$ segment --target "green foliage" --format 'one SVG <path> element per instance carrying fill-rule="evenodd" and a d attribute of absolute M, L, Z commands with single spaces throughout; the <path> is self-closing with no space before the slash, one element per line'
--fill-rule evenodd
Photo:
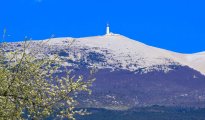
<path fill-rule="evenodd" d="M 94 80 L 95 79 L 84 80 L 82 76 L 75 77 L 70 75 L 70 70 L 66 70 L 66 75 L 62 77 L 57 74 L 61 73 L 59 69 L 62 69 L 61 62 L 63 62 L 59 60 L 57 55 L 51 58 L 47 56 L 39 57 L 40 52 L 29 48 L 29 43 L 25 42 L 21 48 L 12 52 L 5 52 L 5 48 L 7 47 L 7 44 L 1 43 L 0 54 L 0 119 L 44 119 L 48 117 L 56 118 L 58 119 L 62 118 L 66 118 L 74 120 L 74 116 L 77 114 L 84 115 L 88 113 L 84 110 L 76 110 L 75 108 L 78 103 L 74 96 L 77 92 L 85 91 L 90 94 L 92 92 L 89 88 Z M 63 68 L 64 70 L 67 68 Z"/>

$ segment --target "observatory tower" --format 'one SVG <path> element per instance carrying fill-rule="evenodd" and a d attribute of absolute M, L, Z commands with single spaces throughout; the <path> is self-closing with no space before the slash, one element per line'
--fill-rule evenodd
<path fill-rule="evenodd" d="M 107 24 L 106 31 L 106 35 L 110 35 L 110 29 L 109 24 Z"/>

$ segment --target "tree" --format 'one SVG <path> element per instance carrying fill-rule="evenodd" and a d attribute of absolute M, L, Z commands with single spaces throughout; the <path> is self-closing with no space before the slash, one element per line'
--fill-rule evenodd
<path fill-rule="evenodd" d="M 75 108 L 78 103 L 75 97 L 74 98 L 75 94 L 84 91 L 91 93 L 90 87 L 95 79 L 84 80 L 82 76 L 75 77 L 70 75 L 71 71 L 64 67 L 62 67 L 57 55 L 55 57 L 51 58 L 45 55 L 43 57 L 39 57 L 39 51 L 29 48 L 30 42 L 25 42 L 20 48 L 8 52 L 9 45 L 5 43 L 1 43 L 0 47 L 0 119 L 43 119 L 48 117 L 57 118 L 66 118 L 74 120 L 76 114 L 84 115 L 87 114 L 86 110 L 76 110 Z M 65 72 L 64 76 L 60 76 L 62 68 Z M 91 75 L 93 72 L 91 70 Z"/>

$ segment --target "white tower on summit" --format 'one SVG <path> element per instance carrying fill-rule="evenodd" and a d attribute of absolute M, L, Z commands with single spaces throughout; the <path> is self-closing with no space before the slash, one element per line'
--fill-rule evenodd
<path fill-rule="evenodd" d="M 106 31 L 106 35 L 110 35 L 110 29 L 109 24 L 107 24 Z"/>

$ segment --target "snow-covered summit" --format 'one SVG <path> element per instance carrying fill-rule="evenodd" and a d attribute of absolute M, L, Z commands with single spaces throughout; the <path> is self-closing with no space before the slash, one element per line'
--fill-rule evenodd
<path fill-rule="evenodd" d="M 184 65 L 186 65 L 204 74 L 205 74 L 205 64 L 203 64 L 203 61 L 205 61 L 205 53 L 187 54 L 183 54 L 170 51 L 150 46 L 137 41 L 118 34 L 109 34 L 109 35 L 89 37 L 79 38 L 56 38 L 49 40 L 47 44 L 61 48 L 65 48 L 70 45 L 71 42 L 72 44 L 71 46 L 74 50 L 75 54 L 77 54 L 78 58 L 80 57 L 89 64 L 95 64 L 98 68 L 103 68 L 126 69 L 132 71 L 143 68 L 146 71 L 152 70 L 154 66 L 167 66 L 175 64 Z M 89 59 L 88 61 L 88 56 L 94 52 L 98 54 L 94 54 L 96 59 L 100 59 L 99 61 L 95 61 L 95 63 L 90 63 Z M 159 69 L 163 69 L 165 71 L 169 71 L 170 69 L 166 67 L 163 67 Z"/>

